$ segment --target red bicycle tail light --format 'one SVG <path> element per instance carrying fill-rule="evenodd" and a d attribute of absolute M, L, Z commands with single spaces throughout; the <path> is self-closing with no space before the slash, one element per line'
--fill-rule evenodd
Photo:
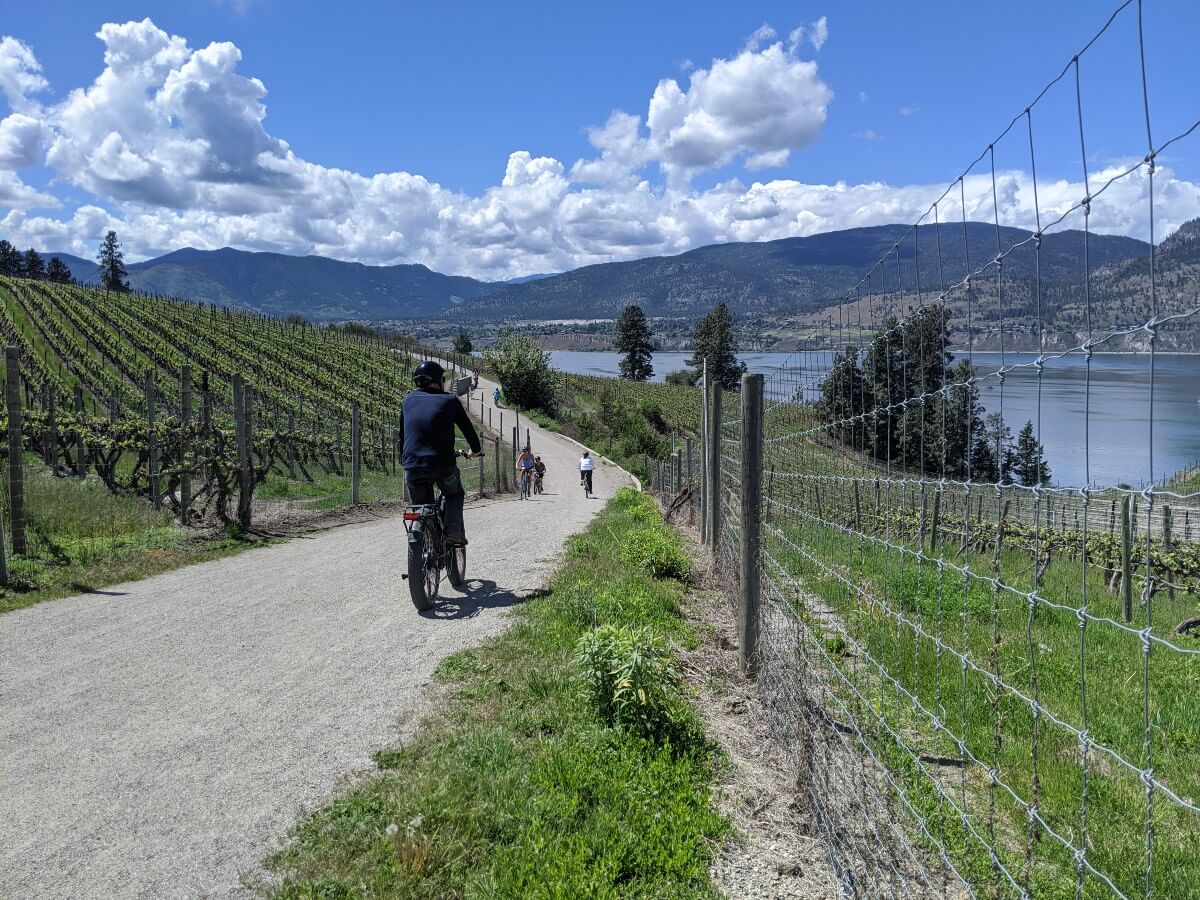
<path fill-rule="evenodd" d="M 422 515 L 420 512 L 412 511 L 405 511 L 402 518 L 406 521 L 418 521 L 422 519 Z"/>

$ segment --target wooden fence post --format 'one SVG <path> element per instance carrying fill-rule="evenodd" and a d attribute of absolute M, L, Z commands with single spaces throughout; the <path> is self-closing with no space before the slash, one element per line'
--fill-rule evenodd
<path fill-rule="evenodd" d="M 709 525 L 708 529 L 709 543 L 715 554 L 719 549 L 721 538 L 721 461 L 722 453 L 721 446 L 722 388 L 718 383 L 712 386 L 712 400 L 709 425 Z"/>
<path fill-rule="evenodd" d="M 287 462 L 290 479 L 295 480 L 296 476 L 296 460 L 295 451 L 296 429 L 296 417 L 294 412 L 289 412 L 288 419 L 288 437 Z"/>
<path fill-rule="evenodd" d="M 74 468 L 76 477 L 81 479 L 86 477 L 88 466 L 86 460 L 86 445 L 84 440 L 80 421 L 85 413 L 85 406 L 82 387 L 76 384 L 73 394 L 73 404 L 76 421 L 77 435 L 75 441 L 75 448 L 76 456 Z"/>
<path fill-rule="evenodd" d="M 254 443 L 255 417 L 254 388 L 249 384 L 244 384 L 244 396 L 242 404 L 243 416 L 243 443 L 245 463 L 242 467 L 239 489 L 239 520 L 245 529 L 252 527 L 252 502 L 254 483 L 253 469 L 254 465 Z"/>
<path fill-rule="evenodd" d="M 45 450 L 44 457 L 47 465 L 53 474 L 57 469 L 58 457 L 57 435 L 58 437 L 57 421 L 56 396 L 45 383 L 42 388 L 45 399 L 45 409 L 47 413 L 46 428 L 44 443 Z"/>
<path fill-rule="evenodd" d="M 503 485 L 501 472 L 500 443 L 500 437 L 497 436 L 493 438 L 494 444 L 494 451 L 496 475 L 496 492 L 500 494 L 503 490 Z"/>
<path fill-rule="evenodd" d="M 156 510 L 161 507 L 159 461 L 156 428 L 156 401 L 153 369 L 147 369 L 145 375 L 144 390 L 147 426 L 147 438 L 150 497 L 153 506 Z"/>
<path fill-rule="evenodd" d="M 355 401 L 352 405 L 351 438 L 351 477 L 352 481 L 351 499 L 352 505 L 358 505 L 360 501 L 361 453 L 361 415 L 359 403 Z"/>
<path fill-rule="evenodd" d="M 243 490 L 242 486 L 243 482 L 241 475 L 246 466 L 246 457 L 244 419 L 245 414 L 244 405 L 244 382 L 241 374 L 233 374 L 232 383 L 236 455 L 239 479 L 238 517 L 241 522 L 243 502 L 242 498 Z"/>
<path fill-rule="evenodd" d="M 741 508 L 742 514 L 740 560 L 741 564 L 739 634 L 739 666 L 742 674 L 752 674 L 755 668 L 760 616 L 760 538 L 761 534 L 763 447 L 762 423 L 764 378 L 762 374 L 744 374 L 742 380 L 741 413 Z"/>
<path fill-rule="evenodd" d="M 1132 543 L 1131 498 L 1126 494 L 1121 501 L 1121 550 L 1123 619 L 1127 623 L 1132 621 L 1132 567 L 1131 563 Z"/>
<path fill-rule="evenodd" d="M 189 457 L 191 448 L 190 434 L 192 417 L 192 367 L 186 364 L 182 366 L 181 375 L 180 460 L 180 521 L 183 526 L 189 525 L 192 483 Z"/>
<path fill-rule="evenodd" d="M 484 457 L 482 454 L 478 458 L 479 498 L 485 497 L 485 489 L 484 480 L 485 476 Z"/>
<path fill-rule="evenodd" d="M 8 421 L 10 512 L 13 555 L 24 555 L 27 551 L 25 509 L 22 428 L 21 384 L 18 347 L 10 346 L 6 348 L 6 398 Z M 0 525 L 0 580 L 8 584 L 7 563 L 3 550 L 3 531 Z"/>
<path fill-rule="evenodd" d="M 701 539 L 702 545 L 707 545 L 709 541 L 708 525 L 709 521 L 709 443 L 710 438 L 708 425 L 709 413 L 709 389 L 706 376 L 703 382 L 702 394 L 701 423 L 701 457 L 700 461 L 701 473 L 701 509 L 700 513 L 701 527 Z"/>
<path fill-rule="evenodd" d="M 1173 546 L 1173 517 L 1171 507 L 1164 504 L 1162 515 L 1163 549 L 1168 558 Z M 1168 598 L 1173 602 L 1175 598 L 1174 573 L 1168 568 L 1166 575 L 1166 579 L 1168 583 Z"/>

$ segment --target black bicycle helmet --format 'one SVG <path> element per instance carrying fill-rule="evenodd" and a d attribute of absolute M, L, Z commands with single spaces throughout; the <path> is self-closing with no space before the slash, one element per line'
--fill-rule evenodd
<path fill-rule="evenodd" d="M 440 385 L 444 382 L 445 371 L 441 365 L 434 361 L 429 360 L 419 363 L 413 373 L 413 382 L 419 389 L 434 384 Z"/>

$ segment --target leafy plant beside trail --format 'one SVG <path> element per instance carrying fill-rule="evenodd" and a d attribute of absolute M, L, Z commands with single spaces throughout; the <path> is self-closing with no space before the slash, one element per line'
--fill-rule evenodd
<path fill-rule="evenodd" d="M 290 844 L 267 862 L 283 877 L 275 891 L 276 898 L 355 897 L 717 897 L 706 872 L 713 847 L 729 828 L 713 806 L 709 790 L 721 765 L 721 754 L 703 738 L 697 717 L 680 692 L 671 660 L 671 644 L 695 641 L 678 611 L 685 585 L 627 563 L 620 535 L 636 530 L 668 532 L 649 498 L 624 488 L 586 531 L 570 541 L 567 559 L 546 593 L 517 608 L 514 628 L 479 648 L 443 659 L 436 674 L 450 693 L 437 718 L 425 724 L 411 744 L 377 754 L 380 772 L 301 821 Z"/>

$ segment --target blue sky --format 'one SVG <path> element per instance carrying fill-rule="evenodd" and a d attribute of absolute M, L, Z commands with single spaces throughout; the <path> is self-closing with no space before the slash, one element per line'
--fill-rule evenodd
<path fill-rule="evenodd" d="M 915 218 L 1101 26 L 1119 3 L 806 3 L 502 4 L 286 3 L 281 0 L 198 0 L 188 3 L 53 3 L 53 15 L 27 16 L 28 7 L 0 0 L 0 37 L 10 35 L 8 81 L 0 52 L 0 87 L 23 72 L 25 88 L 0 100 L 0 116 L 22 116 L 0 129 L 0 236 L 55 249 L 85 249 L 106 227 L 117 227 L 135 258 L 188 244 L 317 253 L 375 263 L 418 261 L 442 270 L 493 278 L 680 250 L 716 240 L 761 239 Z M 1089 170 L 1102 173 L 1146 152 L 1134 3 L 1081 61 Z M 1191 45 L 1200 29 L 1200 3 L 1146 0 L 1144 20 L 1151 109 L 1156 144 L 1200 119 L 1200 56 Z M 1067 209 L 1083 195 L 1072 75 L 1034 109 L 1041 210 Z M 1200 215 L 1200 134 L 1173 147 L 1161 164 L 1160 228 Z M 1005 223 L 1033 224 L 1027 137 L 1023 128 L 996 149 Z M 1094 227 L 1146 237 L 1144 180 L 1134 176 L 1094 209 Z M 971 218 L 991 217 L 990 178 L 970 186 L 982 199 L 968 202 Z M 100 31 L 109 22 L 110 49 L 130 65 L 106 68 Z M 105 72 L 90 98 L 69 93 L 90 87 Z"/>

